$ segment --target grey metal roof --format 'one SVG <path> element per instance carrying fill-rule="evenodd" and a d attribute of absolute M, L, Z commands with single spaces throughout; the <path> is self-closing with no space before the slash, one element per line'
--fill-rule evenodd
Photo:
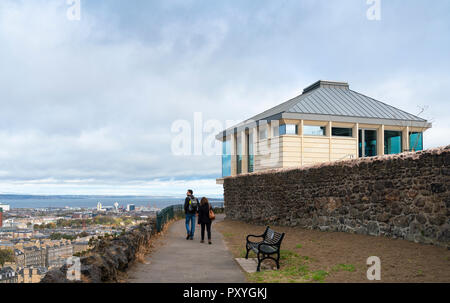
<path fill-rule="evenodd" d="M 256 123 L 261 120 L 268 120 L 286 118 L 294 119 L 325 120 L 378 124 L 397 125 L 401 125 L 406 122 L 412 126 L 431 127 L 430 123 L 423 119 L 399 109 L 350 89 L 348 83 L 344 82 L 338 82 L 324 81 L 320 80 L 304 89 L 303 93 L 296 97 L 255 116 L 229 129 L 244 127 L 250 123 Z M 224 133 L 220 133 L 217 137 L 220 138 Z"/>

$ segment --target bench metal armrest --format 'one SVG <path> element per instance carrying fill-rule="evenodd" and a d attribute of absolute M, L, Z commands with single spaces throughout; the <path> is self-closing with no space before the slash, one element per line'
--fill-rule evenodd
<path fill-rule="evenodd" d="M 255 243 L 251 241 L 248 239 L 251 237 L 259 238 L 263 238 L 264 237 L 264 233 L 263 235 L 248 235 L 246 239 L 247 242 Z"/>
<path fill-rule="evenodd" d="M 248 243 L 249 242 L 255 243 L 256 242 L 249 241 L 250 236 L 251 237 L 260 238 L 264 238 L 269 228 L 269 226 L 267 226 L 266 229 L 263 234 L 259 235 L 248 235 L 246 239 Z"/>

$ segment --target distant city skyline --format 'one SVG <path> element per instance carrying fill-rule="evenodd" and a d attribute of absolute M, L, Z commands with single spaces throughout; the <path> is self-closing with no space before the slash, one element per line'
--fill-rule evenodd
<path fill-rule="evenodd" d="M 413 114 L 419 114 L 434 125 L 424 136 L 425 148 L 448 145 L 450 129 L 448 88 L 450 84 L 450 34 L 450 1 L 382 0 L 381 10 L 369 19 L 367 0 L 331 1 L 327 0 L 277 1 L 132 1 L 81 1 L 81 18 L 68 18 L 66 0 L 46 0 L 26 1 L 2 0 L 0 6 L 0 194 L 59 194 L 156 195 L 183 196 L 189 187 L 202 195 L 221 196 L 224 189 L 214 181 L 222 174 L 220 156 L 193 155 L 177 156 L 172 153 L 171 144 L 175 135 L 171 128 L 173 122 L 182 119 L 193 123 L 194 112 L 202 113 L 203 120 L 240 121 L 300 94 L 303 88 L 319 79 L 350 82 L 351 88 Z"/>

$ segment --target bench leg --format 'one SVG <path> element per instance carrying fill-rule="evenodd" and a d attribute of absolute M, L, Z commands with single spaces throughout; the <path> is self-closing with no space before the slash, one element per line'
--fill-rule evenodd
<path fill-rule="evenodd" d="M 248 259 L 249 251 L 249 249 L 247 245 L 246 246 L 246 254 L 245 258 Z"/>
<path fill-rule="evenodd" d="M 280 252 L 278 252 L 277 257 L 276 263 L 278 271 L 280 268 L 279 262 L 280 258 Z"/>
<path fill-rule="evenodd" d="M 257 255 L 258 263 L 257 268 L 257 272 L 260 272 L 261 261 L 259 251 Z"/>

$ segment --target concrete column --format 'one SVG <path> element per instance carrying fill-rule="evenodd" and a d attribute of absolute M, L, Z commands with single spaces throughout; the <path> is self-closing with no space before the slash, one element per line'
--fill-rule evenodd
<path fill-rule="evenodd" d="M 409 144 L 409 126 L 406 126 L 402 131 L 402 152 L 411 150 L 410 149 Z"/>
<path fill-rule="evenodd" d="M 357 139 L 356 140 L 356 147 L 355 145 L 356 151 L 356 158 L 359 158 L 359 123 L 356 123 L 353 128 L 353 138 Z"/>
<path fill-rule="evenodd" d="M 377 139 L 377 155 L 384 155 L 384 125 L 382 125 L 378 128 Z"/>
<path fill-rule="evenodd" d="M 300 120 L 299 133 L 299 134 L 301 137 L 301 164 L 303 167 L 304 161 L 304 138 L 303 134 L 304 124 L 304 120 Z"/>
<path fill-rule="evenodd" d="M 236 134 L 232 133 L 230 137 L 230 141 L 231 157 L 231 176 L 235 176 L 237 173 L 236 153 Z"/>
<path fill-rule="evenodd" d="M 329 161 L 331 161 L 332 147 L 332 121 L 329 121 L 326 128 L 326 134 L 329 140 Z"/>
<path fill-rule="evenodd" d="M 248 148 L 247 135 L 246 131 L 242 131 L 241 133 L 242 147 L 242 173 L 248 173 Z"/>

